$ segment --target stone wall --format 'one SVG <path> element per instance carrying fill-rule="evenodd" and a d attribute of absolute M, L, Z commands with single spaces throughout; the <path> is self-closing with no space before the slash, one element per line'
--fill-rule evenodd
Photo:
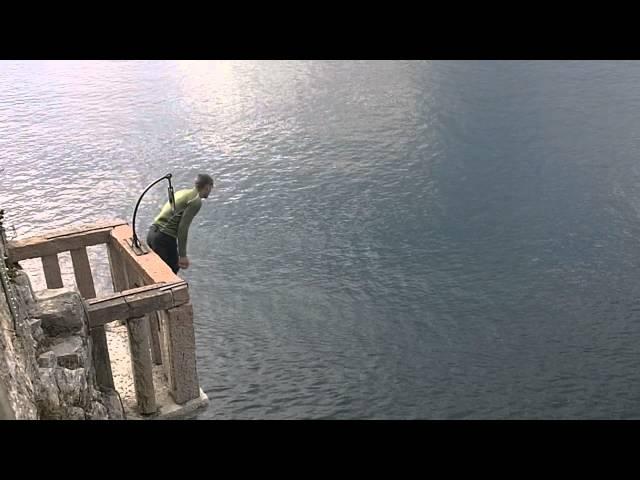
<path fill-rule="evenodd" d="M 18 317 L 14 331 L 12 316 L 4 290 L 0 288 L 0 418 L 31 419 L 122 419 L 124 414 L 117 391 L 102 391 L 97 387 L 92 357 L 92 345 L 88 330 L 87 316 L 83 301 L 76 289 L 64 288 L 33 292 L 28 276 L 21 270 L 14 270 L 10 288 L 18 306 Z M 5 248 L 0 240 L 0 261 L 4 262 Z"/>

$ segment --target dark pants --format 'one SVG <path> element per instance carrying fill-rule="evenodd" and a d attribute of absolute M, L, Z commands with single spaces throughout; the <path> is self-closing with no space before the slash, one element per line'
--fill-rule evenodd
<path fill-rule="evenodd" d="M 156 225 L 152 225 L 149 230 L 147 237 L 147 245 L 172 269 L 173 273 L 177 273 L 179 269 L 178 261 L 177 240 L 174 238 L 160 231 Z"/>

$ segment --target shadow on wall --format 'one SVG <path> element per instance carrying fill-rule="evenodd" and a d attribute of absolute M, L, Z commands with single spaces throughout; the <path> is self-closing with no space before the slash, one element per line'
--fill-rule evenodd
<path fill-rule="evenodd" d="M 13 411 L 10 406 L 8 396 L 4 386 L 0 384 L 0 420 L 14 420 L 15 416 Z"/>

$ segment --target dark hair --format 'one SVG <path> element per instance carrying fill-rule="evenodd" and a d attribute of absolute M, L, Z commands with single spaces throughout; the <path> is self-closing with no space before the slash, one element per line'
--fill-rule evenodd
<path fill-rule="evenodd" d="M 195 181 L 195 185 L 198 190 L 199 190 L 203 188 L 208 185 L 212 185 L 213 187 L 214 182 L 213 178 L 210 175 L 206 174 L 198 174 Z"/>

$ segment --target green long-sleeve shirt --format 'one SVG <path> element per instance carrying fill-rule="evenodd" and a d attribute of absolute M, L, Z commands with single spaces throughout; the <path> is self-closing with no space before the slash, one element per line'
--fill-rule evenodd
<path fill-rule="evenodd" d="M 172 215 L 170 202 L 166 202 L 159 213 L 154 220 L 154 225 L 157 225 L 160 231 L 174 238 L 177 238 L 178 244 L 178 252 L 180 257 L 186 257 L 188 235 L 188 231 L 192 220 L 199 211 L 202 205 L 202 201 L 198 194 L 197 188 L 186 189 L 175 192 L 175 213 Z"/>

